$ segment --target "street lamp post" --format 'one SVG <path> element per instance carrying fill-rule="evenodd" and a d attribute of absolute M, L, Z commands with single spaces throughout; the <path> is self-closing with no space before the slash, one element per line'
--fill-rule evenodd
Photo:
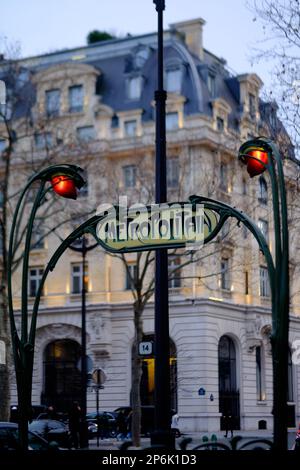
<path fill-rule="evenodd" d="M 170 424 L 170 372 L 169 355 L 169 312 L 168 289 L 168 253 L 167 249 L 159 249 L 156 254 L 155 277 L 155 430 L 151 438 L 152 445 L 163 445 L 169 447 L 175 447 L 174 436 L 172 439 Z M 156 203 L 160 204 L 166 202 L 167 198 L 166 155 L 166 134 L 165 113 L 167 93 L 164 89 L 163 82 L 164 69 L 163 68 L 163 12 L 165 8 L 165 0 L 153 0 L 158 16 L 158 38 L 157 61 L 158 66 L 157 75 L 157 91 L 155 92 L 156 112 L 156 165 L 155 169 L 156 181 Z"/>
<path fill-rule="evenodd" d="M 257 138 L 246 142 L 239 148 L 239 159 L 246 165 L 250 177 L 258 176 L 266 170 L 270 175 L 272 194 L 275 246 L 275 257 L 273 258 L 264 235 L 252 220 L 245 213 L 222 202 L 201 196 L 191 196 L 190 200 L 195 204 L 203 204 L 204 208 L 212 210 L 218 213 L 220 217 L 218 227 L 204 240 L 206 244 L 214 238 L 229 216 L 237 219 L 239 223 L 243 223 L 254 235 L 266 260 L 270 284 L 272 308 L 272 332 L 271 336 L 273 371 L 273 403 L 274 425 L 274 449 L 278 451 L 287 450 L 287 402 L 288 380 L 288 344 L 289 322 L 289 251 L 288 228 L 288 215 L 282 158 L 278 149 L 274 142 L 266 138 Z"/>
<path fill-rule="evenodd" d="M 83 186 L 84 181 L 80 175 L 81 168 L 74 165 L 62 164 L 51 166 L 35 174 L 29 181 L 21 193 L 14 212 L 11 226 L 7 259 L 7 286 L 8 308 L 11 332 L 12 344 L 17 386 L 19 419 L 19 434 L 20 446 L 22 450 L 28 450 L 28 423 L 31 413 L 31 401 L 34 349 L 37 315 L 37 310 L 33 309 L 31 313 L 31 323 L 29 327 L 28 296 L 28 279 L 29 257 L 33 229 L 36 214 L 45 197 L 46 193 L 51 189 L 62 197 L 76 199 L 77 190 Z M 25 245 L 23 253 L 22 264 L 21 307 L 21 328 L 19 333 L 16 325 L 13 304 L 12 271 L 14 259 L 14 254 L 17 238 L 17 230 L 22 220 L 25 196 L 27 192 L 35 182 L 39 182 L 39 188 L 36 194 L 26 228 L 25 239 Z M 45 187 L 47 183 L 51 183 L 49 187 Z M 42 289 L 38 294 L 41 295 Z"/>
<path fill-rule="evenodd" d="M 73 251 L 81 253 L 82 257 L 81 276 L 81 408 L 83 423 L 82 435 L 82 439 L 81 445 L 84 447 L 88 447 L 88 434 L 86 424 L 87 402 L 86 392 L 87 390 L 87 363 L 86 340 L 86 281 L 85 277 L 86 259 L 86 254 L 93 249 L 98 246 L 98 243 L 93 243 L 95 244 L 89 246 L 87 242 L 86 238 L 83 234 L 81 241 L 81 246 L 70 245 L 69 248 Z"/>
<path fill-rule="evenodd" d="M 272 294 L 272 333 L 271 337 L 273 366 L 273 403 L 274 425 L 274 446 L 276 450 L 287 450 L 287 394 L 288 388 L 289 312 L 289 246 L 287 201 L 282 158 L 278 149 L 274 142 L 266 138 L 258 138 L 246 142 L 239 148 L 239 158 L 247 166 L 247 170 L 251 177 L 256 176 L 267 170 L 270 176 L 272 195 L 275 243 L 275 269 L 273 275 L 269 270 L 269 276 Z"/>

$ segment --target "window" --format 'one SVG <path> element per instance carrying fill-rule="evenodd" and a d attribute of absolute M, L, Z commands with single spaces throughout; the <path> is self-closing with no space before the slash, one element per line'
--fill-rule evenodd
<path fill-rule="evenodd" d="M 77 197 L 80 198 L 88 197 L 89 193 L 89 181 L 87 176 L 85 174 L 84 178 L 85 182 L 84 186 L 81 187 L 77 194 Z M 75 225 L 74 230 L 76 227 Z"/>
<path fill-rule="evenodd" d="M 224 130 L 224 119 L 223 119 L 219 117 L 217 117 L 217 129 L 219 132 L 223 132 Z"/>
<path fill-rule="evenodd" d="M 229 260 L 226 258 L 222 258 L 221 263 L 221 288 L 225 290 L 230 290 L 230 284 L 229 265 Z"/>
<path fill-rule="evenodd" d="M 166 75 L 166 90 L 169 92 L 180 93 L 181 91 L 182 74 L 180 68 L 175 68 L 177 69 L 173 69 L 167 70 Z"/>
<path fill-rule="evenodd" d="M 293 384 L 293 368 L 292 355 L 290 349 L 288 352 L 288 394 L 287 400 L 288 402 L 292 402 L 294 401 Z"/>
<path fill-rule="evenodd" d="M 129 99 L 135 100 L 140 99 L 142 90 L 142 77 L 140 76 L 136 77 L 133 77 L 127 80 L 127 95 Z"/>
<path fill-rule="evenodd" d="M 43 249 L 45 245 L 44 231 L 42 227 L 40 226 L 34 226 L 32 234 L 31 244 L 31 248 L 34 249 Z"/>
<path fill-rule="evenodd" d="M 223 163 L 221 163 L 220 168 L 220 186 L 222 190 L 227 191 L 228 191 L 228 176 L 227 165 Z"/>
<path fill-rule="evenodd" d="M 260 296 L 265 297 L 269 297 L 270 295 L 270 288 L 268 272 L 267 268 L 261 266 L 260 269 Z"/>
<path fill-rule="evenodd" d="M 129 165 L 124 167 L 123 166 L 124 185 L 127 188 L 131 188 L 136 186 L 136 179 L 137 169 L 135 165 Z"/>
<path fill-rule="evenodd" d="M 178 267 L 180 266 L 180 258 L 176 257 L 169 257 L 168 261 L 169 281 L 169 288 L 177 288 L 181 287 L 181 283 L 180 270 Z"/>
<path fill-rule="evenodd" d="M 46 91 L 46 113 L 48 117 L 57 116 L 59 115 L 60 109 L 60 90 L 56 89 L 52 89 L 54 90 L 50 90 Z"/>
<path fill-rule="evenodd" d="M 247 183 L 245 179 L 243 177 L 242 184 L 242 193 L 243 195 L 247 195 Z"/>
<path fill-rule="evenodd" d="M 263 219 L 259 219 L 258 222 L 258 226 L 261 231 L 263 234 L 267 242 L 268 242 L 269 238 L 269 234 L 268 223 L 267 221 Z"/>
<path fill-rule="evenodd" d="M 270 125 L 272 129 L 272 130 L 276 130 L 277 128 L 277 122 L 276 109 L 275 111 L 274 109 L 270 111 L 269 118 Z"/>
<path fill-rule="evenodd" d="M 168 131 L 178 129 L 178 113 L 176 112 L 166 113 L 166 130 Z"/>
<path fill-rule="evenodd" d="M 88 142 L 94 140 L 95 140 L 95 131 L 94 126 L 85 126 L 81 127 L 78 127 L 76 131 L 78 140 L 82 142 Z"/>
<path fill-rule="evenodd" d="M 226 239 L 228 237 L 230 230 L 230 224 L 229 220 L 226 220 L 221 230 L 221 234 L 222 240 Z"/>
<path fill-rule="evenodd" d="M 209 73 L 207 79 L 207 84 L 209 92 L 212 98 L 216 96 L 216 79 L 214 74 Z"/>
<path fill-rule="evenodd" d="M 84 272 L 83 274 L 82 267 L 82 263 L 75 263 L 71 265 L 72 285 L 72 293 L 74 294 L 78 294 L 82 292 L 83 284 L 82 282 L 84 277 L 84 285 L 86 292 L 88 289 L 88 264 L 86 263 L 84 267 Z"/>
<path fill-rule="evenodd" d="M 167 186 L 170 188 L 177 188 L 179 185 L 179 161 L 178 157 L 167 158 Z"/>
<path fill-rule="evenodd" d="M 128 136 L 135 136 L 137 132 L 137 121 L 135 120 L 124 121 L 124 127 L 125 135 Z"/>
<path fill-rule="evenodd" d="M 0 139 L 0 152 L 3 152 L 7 146 L 7 141 L 4 139 Z"/>
<path fill-rule="evenodd" d="M 3 122 L 6 118 L 6 120 L 10 120 L 12 117 L 13 112 L 13 108 L 12 103 L 7 101 L 6 104 L 1 104 L 0 102 L 0 122 Z"/>
<path fill-rule="evenodd" d="M 42 134 L 35 134 L 34 138 L 35 140 L 35 147 L 40 150 L 52 147 L 53 143 L 52 135 L 50 132 L 46 132 Z"/>
<path fill-rule="evenodd" d="M 249 293 L 249 275 L 248 271 L 245 271 L 245 295 L 248 295 Z"/>
<path fill-rule="evenodd" d="M 249 113 L 252 119 L 253 118 L 254 118 L 256 114 L 256 109 L 255 96 L 253 94 L 249 93 Z"/>
<path fill-rule="evenodd" d="M 259 202 L 263 204 L 267 204 L 268 200 L 268 189 L 267 184 L 265 178 L 261 176 L 259 179 L 259 199 L 258 197 Z"/>
<path fill-rule="evenodd" d="M 262 347 L 257 345 L 256 350 L 256 380 L 257 400 L 261 401 L 265 400 L 265 396 L 263 378 L 263 364 L 262 351 Z"/>
<path fill-rule="evenodd" d="M 74 85 L 76 86 L 69 87 L 69 111 L 70 113 L 81 112 L 83 111 L 83 103 L 84 99 L 83 90 L 83 86 L 81 85 Z"/>
<path fill-rule="evenodd" d="M 150 50 L 149 52 L 149 48 L 145 47 L 141 47 L 136 53 L 135 58 L 135 64 L 138 69 L 142 68 L 147 60 L 149 56 Z"/>
<path fill-rule="evenodd" d="M 28 289 L 28 293 L 30 297 L 35 297 L 37 293 L 43 274 L 44 270 L 43 267 L 31 267 L 33 268 L 29 268 L 29 277 L 28 282 L 29 284 Z M 42 294 L 43 296 L 43 291 Z"/>
<path fill-rule="evenodd" d="M 137 268 L 136 264 L 129 264 L 128 266 L 127 264 L 126 272 L 125 289 L 128 290 L 129 290 L 135 287 L 132 284 L 132 279 L 134 284 L 135 283 L 137 279 Z"/>

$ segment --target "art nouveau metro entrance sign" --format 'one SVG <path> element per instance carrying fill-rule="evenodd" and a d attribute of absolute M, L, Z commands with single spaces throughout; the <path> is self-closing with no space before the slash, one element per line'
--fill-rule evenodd
<path fill-rule="evenodd" d="M 128 208 L 127 206 L 113 206 L 105 210 L 96 227 L 94 235 L 103 248 L 111 252 L 132 252 L 157 249 L 162 248 L 181 248 L 194 245 L 198 246 L 203 244 L 208 237 L 214 232 L 219 222 L 220 218 L 219 214 L 203 206 L 203 204 L 194 204 L 190 202 L 174 202 L 176 203 L 155 204 L 147 206 L 140 204 L 136 204 Z"/>

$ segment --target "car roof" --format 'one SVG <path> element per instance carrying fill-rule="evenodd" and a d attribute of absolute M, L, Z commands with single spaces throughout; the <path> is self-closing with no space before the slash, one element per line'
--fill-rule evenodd
<path fill-rule="evenodd" d="M 18 426 L 18 424 L 17 423 L 9 422 L 0 422 L 0 427 L 8 427 L 17 428 Z"/>
<path fill-rule="evenodd" d="M 63 425 L 66 424 L 61 421 L 48 418 L 43 418 L 41 419 L 36 419 L 32 420 L 30 424 L 35 423 L 40 423 L 51 422 L 58 423 Z"/>

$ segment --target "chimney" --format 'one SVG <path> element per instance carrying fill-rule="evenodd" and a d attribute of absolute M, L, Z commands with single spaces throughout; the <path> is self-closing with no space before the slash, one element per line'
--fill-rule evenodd
<path fill-rule="evenodd" d="M 201 18 L 196 18 L 198 19 L 189 20 L 181 22 L 170 24 L 170 29 L 179 33 L 182 35 L 185 43 L 190 52 L 195 55 L 201 60 L 203 60 L 203 27 L 206 21 Z"/>

